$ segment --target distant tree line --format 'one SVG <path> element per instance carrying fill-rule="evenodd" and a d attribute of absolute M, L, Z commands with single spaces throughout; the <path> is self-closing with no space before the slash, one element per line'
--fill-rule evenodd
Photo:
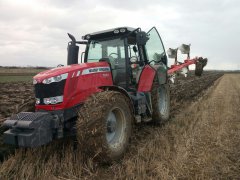
<path fill-rule="evenodd" d="M 25 67 L 17 66 L 0 66 L 0 68 L 14 69 L 20 69 L 18 68 L 27 69 L 31 68 L 34 69 L 48 69 L 52 67 L 37 66 L 29 66 Z"/>

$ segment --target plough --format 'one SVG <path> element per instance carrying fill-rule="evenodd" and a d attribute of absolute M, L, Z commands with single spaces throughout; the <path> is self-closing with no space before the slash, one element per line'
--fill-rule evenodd
<path fill-rule="evenodd" d="M 175 82 L 175 78 L 177 74 L 183 74 L 186 78 L 189 72 L 189 66 L 193 64 L 195 64 L 195 75 L 197 76 L 201 76 L 203 71 L 203 69 L 206 65 L 208 60 L 207 58 L 198 57 L 190 58 L 190 45 L 182 44 L 180 47 L 175 49 L 169 48 L 167 52 L 169 58 L 174 58 L 175 60 L 174 64 L 168 69 L 168 72 L 169 78 L 173 84 Z M 183 62 L 178 62 L 177 54 L 178 50 L 180 50 L 182 54 L 187 54 L 187 59 L 182 63 Z"/>

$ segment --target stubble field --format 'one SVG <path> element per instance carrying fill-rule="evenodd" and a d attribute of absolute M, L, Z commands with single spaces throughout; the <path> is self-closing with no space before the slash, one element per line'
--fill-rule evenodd
<path fill-rule="evenodd" d="M 25 150 L 21 149 L 17 149 L 8 156 L 10 147 L 0 143 L 0 150 L 1 156 L 5 155 L 5 158 L 0 165 L 0 178 L 5 179 L 101 179 L 153 179 L 198 178 L 202 179 L 211 178 L 217 179 L 222 178 L 238 179 L 240 174 L 240 148 L 239 144 L 240 134 L 240 74 L 224 74 L 219 72 L 205 71 L 202 77 L 196 77 L 192 75 L 186 78 L 178 78 L 177 84 L 171 85 L 171 117 L 168 123 L 160 127 L 157 127 L 150 124 L 143 124 L 135 126 L 131 143 L 127 152 L 122 160 L 111 165 L 105 165 L 99 164 L 93 160 L 83 158 L 80 147 L 74 150 L 73 145 L 73 140 L 69 139 L 55 142 L 42 148 Z M 21 111 L 34 111 L 34 97 L 31 82 L 0 83 L 0 121 L 14 113 Z M 3 128 L 1 127 L 0 131 L 2 137 Z"/>

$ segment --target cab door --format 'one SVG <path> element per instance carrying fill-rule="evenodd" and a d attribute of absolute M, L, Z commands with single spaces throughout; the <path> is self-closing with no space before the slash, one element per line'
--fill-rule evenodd
<path fill-rule="evenodd" d="M 166 54 L 165 49 L 160 36 L 156 28 L 154 27 L 153 27 L 147 32 L 149 40 L 147 42 L 145 46 L 146 48 L 146 53 L 148 62 L 152 62 L 149 64 L 153 65 L 158 63 L 161 62 L 165 64 L 167 67 L 167 58 Z"/>
<path fill-rule="evenodd" d="M 153 81 L 156 74 L 157 73 L 159 84 L 165 84 L 167 81 L 167 57 L 165 51 L 165 49 L 160 36 L 156 28 L 154 27 L 149 30 L 147 34 L 149 39 L 146 43 L 145 48 L 146 55 L 147 61 L 147 65 L 145 65 L 141 74 L 138 86 L 138 91 L 141 92 L 148 92 L 151 90 Z"/>

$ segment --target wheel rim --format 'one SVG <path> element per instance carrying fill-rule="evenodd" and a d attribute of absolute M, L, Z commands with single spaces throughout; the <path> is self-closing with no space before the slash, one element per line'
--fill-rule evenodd
<path fill-rule="evenodd" d="M 113 108 L 109 113 L 107 117 L 107 129 L 106 136 L 107 142 L 110 148 L 115 148 L 122 144 L 122 143 L 124 139 L 125 133 L 124 134 L 126 127 L 126 122 L 125 117 L 123 111 L 119 108 Z"/>
<path fill-rule="evenodd" d="M 167 102 L 168 104 L 167 97 L 167 93 L 165 88 L 161 86 L 161 88 L 160 86 L 158 90 L 159 92 L 159 101 L 158 99 L 159 107 L 159 111 L 161 115 L 165 115 L 167 111 L 168 107 Z"/>

